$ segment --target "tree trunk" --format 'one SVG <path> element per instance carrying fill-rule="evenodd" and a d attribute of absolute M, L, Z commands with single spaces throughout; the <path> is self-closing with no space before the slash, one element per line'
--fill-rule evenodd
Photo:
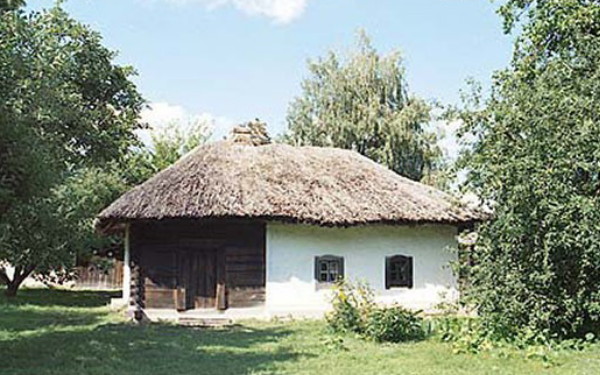
<path fill-rule="evenodd" d="M 0 280 L 8 287 L 5 291 L 5 296 L 11 298 L 16 297 L 18 290 L 22 283 L 33 271 L 35 267 L 33 266 L 28 266 L 24 268 L 20 267 L 16 267 L 14 273 L 12 281 L 9 279 L 4 269 L 0 269 Z"/>
<path fill-rule="evenodd" d="M 5 296 L 11 298 L 16 297 L 18 289 L 20 285 L 20 283 L 17 284 L 16 282 L 12 281 L 7 284 L 7 288 L 5 291 Z"/>

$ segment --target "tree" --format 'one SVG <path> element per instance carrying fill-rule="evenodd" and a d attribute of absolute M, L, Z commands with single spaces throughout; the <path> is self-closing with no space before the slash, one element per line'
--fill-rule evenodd
<path fill-rule="evenodd" d="M 25 1 L 23 0 L 0 0 L 0 13 L 6 11 L 11 11 L 19 9 L 21 7 L 25 6 Z"/>
<path fill-rule="evenodd" d="M 181 123 L 176 121 L 167 124 L 162 128 L 154 129 L 150 129 L 150 134 L 151 142 L 134 149 L 127 156 L 120 173 L 128 186 L 133 186 L 141 183 L 172 164 L 184 155 L 196 147 L 207 142 L 211 135 L 211 122 L 200 121 L 192 121 L 185 126 Z"/>
<path fill-rule="evenodd" d="M 8 294 L 14 294 L 22 281 L 35 270 L 61 269 L 69 253 L 64 243 L 69 233 L 63 230 L 62 202 L 56 200 L 56 193 L 75 176 L 79 176 L 84 168 L 101 168 L 111 162 L 123 163 L 131 147 L 138 143 L 134 130 L 140 128 L 138 120 L 144 101 L 129 78 L 134 72 L 130 67 L 113 64 L 115 53 L 102 46 L 100 35 L 69 17 L 67 13 L 58 6 L 46 11 L 26 13 L 22 11 L 0 12 L 0 263 L 12 264 L 17 271 L 12 279 L 8 277 L 4 267 L 0 267 L 0 279 L 8 286 Z"/>
<path fill-rule="evenodd" d="M 179 123 L 175 122 L 170 123 L 166 128 L 157 131 L 152 134 L 152 145 L 150 149 L 150 161 L 155 173 L 171 165 L 184 155 L 196 147 L 204 143 L 210 138 L 211 134 L 209 124 L 203 121 L 193 121 L 188 124 L 186 131 Z"/>
<path fill-rule="evenodd" d="M 2 257 L 16 267 L 13 279 L 9 279 L 6 272 L 0 272 L 0 276 L 7 285 L 7 296 L 15 295 L 22 281 L 35 271 L 37 278 L 50 281 L 64 281 L 72 276 L 71 271 L 80 255 L 94 248 L 101 248 L 114 239 L 99 236 L 94 229 L 94 217 L 104 208 L 126 190 L 127 186 L 117 168 L 103 168 L 94 167 L 80 169 L 60 184 L 54 187 L 48 196 L 35 198 L 27 204 L 19 205 L 10 211 L 8 219 L 0 223 L 2 236 Z"/>
<path fill-rule="evenodd" d="M 582 337 L 589 333 L 600 334 L 600 194 L 600 34 L 600 2 L 572 0 L 550 1 L 510 0 L 500 8 L 506 31 L 521 30 L 510 67 L 495 74 L 491 95 L 484 99 L 479 89 L 458 115 L 464 122 L 463 133 L 472 136 L 472 147 L 462 154 L 460 165 L 468 170 L 467 186 L 495 211 L 493 219 L 481 226 L 476 245 L 470 255 L 472 267 L 468 267 L 471 286 L 467 301 L 476 305 L 487 333 L 496 338 L 514 338 L 523 335 L 532 340 L 540 339 Z"/>
<path fill-rule="evenodd" d="M 287 119 L 289 130 L 284 139 L 291 144 L 337 147 L 355 150 L 368 157 L 413 180 L 421 180 L 430 170 L 435 169 L 441 155 L 434 134 L 426 131 L 425 126 L 430 119 L 430 108 L 423 100 L 409 95 L 400 53 L 395 52 L 382 56 L 373 48 L 367 36 L 361 31 L 358 40 L 357 49 L 344 58 L 331 51 L 328 56 L 308 63 L 311 76 L 302 83 L 302 95 L 294 100 L 289 107 Z"/>

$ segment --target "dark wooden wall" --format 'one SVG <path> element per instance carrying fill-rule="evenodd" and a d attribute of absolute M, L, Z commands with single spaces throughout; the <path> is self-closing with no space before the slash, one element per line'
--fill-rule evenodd
<path fill-rule="evenodd" d="M 181 308 L 181 299 L 182 277 L 178 260 L 182 252 L 214 250 L 225 253 L 226 295 L 228 307 L 249 307 L 263 304 L 265 299 L 265 225 L 260 223 L 222 221 L 204 222 L 179 220 L 157 222 L 135 223 L 131 225 L 131 251 L 139 263 L 141 288 L 138 288 L 143 307 L 152 308 Z"/>

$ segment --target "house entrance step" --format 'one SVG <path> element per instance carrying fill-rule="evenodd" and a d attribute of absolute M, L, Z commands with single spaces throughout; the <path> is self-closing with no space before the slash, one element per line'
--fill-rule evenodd
<path fill-rule="evenodd" d="M 231 325 L 234 322 L 230 319 L 226 318 L 207 318 L 185 317 L 181 317 L 177 320 L 179 325 L 189 326 L 212 327 Z"/>

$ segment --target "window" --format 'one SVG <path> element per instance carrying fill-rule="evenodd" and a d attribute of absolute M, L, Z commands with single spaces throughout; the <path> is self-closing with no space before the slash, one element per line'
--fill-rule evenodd
<path fill-rule="evenodd" d="M 344 261 L 343 257 L 332 256 L 330 255 L 325 255 L 327 256 L 315 257 L 315 278 L 318 282 L 325 283 L 333 283 L 344 277 Z"/>
<path fill-rule="evenodd" d="M 404 287 L 413 288 L 413 258 L 408 256 L 396 255 L 397 256 L 386 257 L 386 289 L 390 289 L 392 287 Z"/>

